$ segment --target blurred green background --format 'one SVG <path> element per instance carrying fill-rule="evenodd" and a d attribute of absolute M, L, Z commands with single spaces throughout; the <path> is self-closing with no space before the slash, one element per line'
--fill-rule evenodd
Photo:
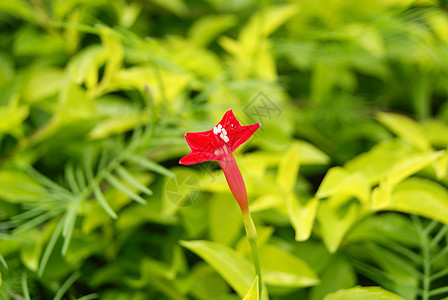
<path fill-rule="evenodd" d="M 447 299 L 448 295 L 448 102 L 448 2 L 443 0 L 300 0 L 292 1 L 238 0 L 1 0 L 0 13 L 0 299 L 212 299 L 227 300 L 244 298 L 255 277 L 241 216 L 217 163 L 209 162 L 187 167 L 178 165 L 178 159 L 189 152 L 184 133 L 212 129 L 230 107 L 243 125 L 260 122 L 263 127 L 235 154 L 247 186 L 250 205 L 258 231 L 261 265 L 270 299 Z"/>

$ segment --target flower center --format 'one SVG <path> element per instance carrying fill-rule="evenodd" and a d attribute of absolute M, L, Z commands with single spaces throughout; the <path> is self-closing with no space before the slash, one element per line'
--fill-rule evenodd
<path fill-rule="evenodd" d="M 226 130 L 223 128 L 221 124 L 219 124 L 213 128 L 213 133 L 216 135 L 220 134 L 219 135 L 222 140 L 224 140 L 225 143 L 229 142 L 229 138 L 228 138 Z"/>

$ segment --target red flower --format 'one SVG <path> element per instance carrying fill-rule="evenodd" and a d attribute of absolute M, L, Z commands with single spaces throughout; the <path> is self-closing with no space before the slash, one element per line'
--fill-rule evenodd
<path fill-rule="evenodd" d="M 225 114 L 220 122 L 212 129 L 204 132 L 186 133 L 185 138 L 188 144 L 191 149 L 191 153 L 181 159 L 179 164 L 189 165 L 211 160 L 214 160 L 219 162 L 223 170 L 231 191 L 243 212 L 248 211 L 247 194 L 243 179 L 238 167 L 234 158 L 233 153 L 239 146 L 249 139 L 256 130 L 260 127 L 259 123 L 246 126 L 241 126 L 231 110 L 228 110 Z"/>

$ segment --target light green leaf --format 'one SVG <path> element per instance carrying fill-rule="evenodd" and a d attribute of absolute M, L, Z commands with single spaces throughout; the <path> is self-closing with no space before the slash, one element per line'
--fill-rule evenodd
<path fill-rule="evenodd" d="M 355 203 L 348 203 L 348 208 L 344 211 L 342 211 L 341 203 L 346 202 L 347 197 L 342 197 L 334 196 L 324 201 L 322 201 L 319 206 L 317 218 L 321 226 L 322 236 L 323 241 L 330 253 L 334 253 L 338 248 L 347 232 L 359 218 L 359 206 Z"/>
<path fill-rule="evenodd" d="M 301 165 L 321 165 L 328 164 L 330 160 L 329 156 L 312 144 L 302 140 L 296 140 L 295 143 L 297 143 L 300 160 Z"/>
<path fill-rule="evenodd" d="M 417 154 L 406 157 L 394 164 L 385 177 L 381 184 L 384 184 L 390 187 L 393 187 L 400 182 L 411 175 L 421 170 L 433 162 L 441 157 L 446 152 L 442 151 L 433 152 L 422 154 Z"/>
<path fill-rule="evenodd" d="M 209 222 L 210 239 L 224 245 L 231 245 L 241 233 L 241 229 L 243 224 L 240 210 L 237 203 L 230 198 L 225 194 L 216 194 L 211 201 L 210 205 Z"/>
<path fill-rule="evenodd" d="M 390 203 L 383 209 L 388 210 L 393 210 L 407 213 L 416 214 L 433 219 L 437 220 L 448 225 L 448 192 L 446 188 L 433 181 L 426 179 L 414 177 L 407 179 L 398 185 L 397 186 L 392 193 Z"/>
<path fill-rule="evenodd" d="M 414 153 L 416 152 L 409 144 L 397 139 L 383 141 L 376 145 L 370 150 L 360 155 L 345 163 L 345 168 L 351 173 L 359 172 L 365 176 L 369 181 L 373 185 L 379 182 L 379 180 L 385 176 L 393 165 L 402 158 Z"/>
<path fill-rule="evenodd" d="M 47 98 L 56 95 L 62 85 L 64 74 L 63 70 L 58 68 L 52 67 L 47 68 L 39 69 L 31 73 L 23 89 L 23 99 L 29 103 L 33 103 Z"/>
<path fill-rule="evenodd" d="M 234 250 L 226 246 L 214 242 L 206 241 L 181 241 L 181 245 L 196 253 L 218 272 L 241 297 L 243 297 L 251 287 L 255 274 L 253 265 L 240 254 Z"/>
<path fill-rule="evenodd" d="M 318 191 L 316 193 L 316 197 L 321 199 L 329 197 L 336 194 L 343 195 L 348 195 L 356 197 L 363 202 L 368 202 L 370 197 L 370 185 L 367 179 L 360 172 L 352 173 L 348 172 L 347 170 L 341 167 L 332 167 L 327 173 L 319 187 Z"/>
<path fill-rule="evenodd" d="M 144 199 L 140 196 L 132 191 L 111 174 L 107 174 L 105 177 L 108 182 L 113 186 L 128 196 L 135 201 L 143 205 L 147 203 L 145 199 Z"/>
<path fill-rule="evenodd" d="M 253 15 L 247 25 L 242 29 L 240 34 L 239 39 L 246 47 L 253 47 L 257 44 L 256 40 L 262 37 L 266 37 L 273 33 L 276 29 L 282 25 L 299 12 L 299 7 L 295 4 L 285 4 L 281 5 L 278 5 L 266 7 L 266 9 Z"/>
<path fill-rule="evenodd" d="M 393 293 L 383 289 L 379 287 L 356 287 L 344 290 L 340 290 L 336 292 L 327 295 L 323 300 L 349 300 L 347 299 L 354 300 L 404 300 L 403 298 Z"/>
<path fill-rule="evenodd" d="M 310 237 L 318 207 L 319 203 L 319 198 L 313 198 L 304 205 L 299 204 L 294 194 L 290 194 L 287 198 L 287 207 L 289 216 L 293 227 L 295 231 L 295 237 L 296 241 L 305 241 Z"/>
<path fill-rule="evenodd" d="M 161 165 L 154 162 L 143 157 L 132 155 L 126 157 L 128 160 L 135 163 L 141 167 L 160 174 L 174 179 L 175 176 L 176 175 L 169 170 Z"/>
<path fill-rule="evenodd" d="M 259 284 L 258 277 L 257 275 L 254 281 L 254 282 L 249 290 L 245 296 L 244 296 L 243 300 L 257 300 L 259 299 L 258 288 Z"/>
<path fill-rule="evenodd" d="M 274 195 L 269 194 L 258 197 L 250 203 L 250 210 L 253 212 L 262 211 L 274 208 L 277 208 L 285 205 L 285 197 L 281 195 Z"/>
<path fill-rule="evenodd" d="M 235 26 L 237 22 L 237 17 L 234 15 L 207 15 L 200 18 L 192 24 L 189 28 L 188 35 L 189 39 L 193 41 L 196 45 L 204 47 L 208 46 L 213 40 L 217 36 L 229 28 Z"/>
<path fill-rule="evenodd" d="M 426 120 L 422 120 L 421 124 L 424 134 L 429 141 L 430 141 L 432 145 L 442 147 L 446 147 L 448 144 L 448 127 L 447 123 L 441 120 L 431 119 Z"/>
<path fill-rule="evenodd" d="M 146 186 L 142 184 L 131 174 L 124 168 L 122 166 L 118 166 L 116 169 L 117 173 L 119 174 L 122 179 L 126 180 L 129 184 L 133 186 L 138 190 L 150 196 L 154 193 Z"/>
<path fill-rule="evenodd" d="M 420 124 L 413 120 L 405 116 L 392 113 L 386 113 L 382 112 L 377 115 L 377 119 L 385 126 L 400 137 L 408 141 L 417 149 L 423 151 L 428 151 L 431 147 L 429 141 L 426 137 Z"/>
<path fill-rule="evenodd" d="M 128 131 L 135 128 L 138 119 L 142 117 L 134 113 L 125 113 L 120 115 L 105 119 L 96 124 L 94 128 L 89 132 L 88 137 L 94 140 L 97 139 L 102 139 L 110 136 Z"/>
<path fill-rule="evenodd" d="M 296 256 L 284 251 L 276 246 L 267 244 L 259 249 L 259 256 L 263 277 L 263 281 L 267 284 L 286 287 L 303 287 L 316 285 L 319 281 L 318 277 L 311 268 L 302 260 Z"/>
<path fill-rule="evenodd" d="M 300 160 L 298 151 L 298 147 L 299 147 L 297 143 L 293 143 L 293 144 L 282 158 L 279 164 L 277 174 L 277 186 L 279 186 L 283 192 L 288 193 L 293 191 L 296 181 L 300 165 Z"/>
<path fill-rule="evenodd" d="M 42 194 L 45 192 L 44 188 L 35 180 L 30 176 L 25 173 L 17 171 L 7 170 L 2 170 L 0 173 L 0 198 L 7 201 L 12 202 L 17 202 L 22 200 L 31 198 Z"/>
<path fill-rule="evenodd" d="M 8 106 L 0 106 L 0 133 L 9 133 L 13 135 L 18 136 L 22 135 L 21 126 L 24 120 L 28 117 L 29 113 L 29 107 L 26 105 L 19 105 L 19 98 L 17 94 L 10 99 Z"/>

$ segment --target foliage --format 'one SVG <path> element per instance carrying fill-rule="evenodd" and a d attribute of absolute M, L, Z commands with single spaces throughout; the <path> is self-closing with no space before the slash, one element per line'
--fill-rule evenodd
<path fill-rule="evenodd" d="M 435 0 L 219 1 L 147 0 L 125 1 L 0 0 L 0 299 L 9 299 L 351 299 L 441 299 L 448 296 L 448 150 L 448 71 L 447 56 L 448 32 L 447 3 Z M 212 162 L 180 168 L 177 160 L 188 152 L 183 136 L 186 132 L 210 130 L 230 107 L 245 125 L 257 122 L 263 124 L 250 143 L 235 153 L 245 181 L 257 230 L 263 281 L 261 297 L 239 210 L 220 171 Z"/>

